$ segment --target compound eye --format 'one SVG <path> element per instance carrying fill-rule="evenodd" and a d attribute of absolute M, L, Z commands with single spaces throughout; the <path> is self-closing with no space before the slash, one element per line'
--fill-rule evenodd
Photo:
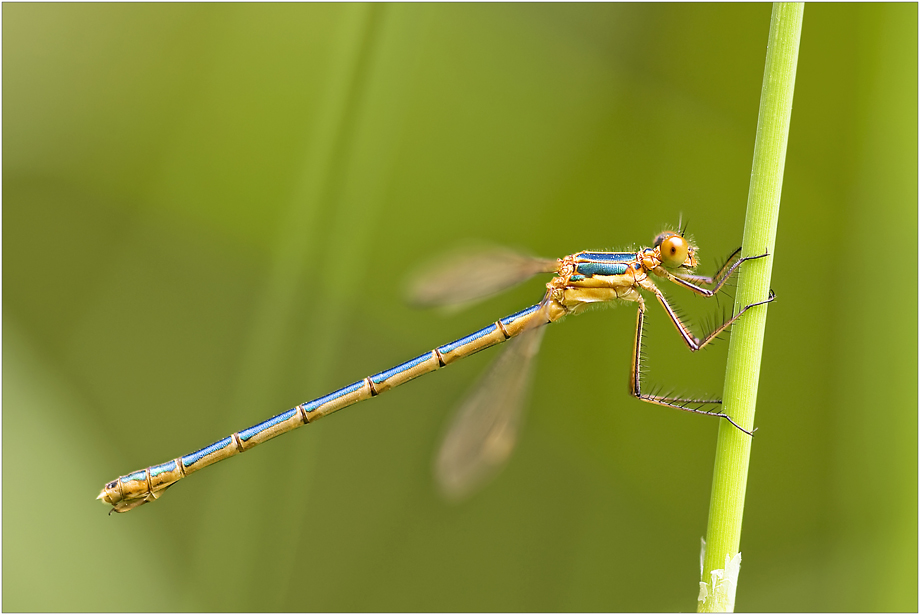
<path fill-rule="evenodd" d="M 689 244 L 681 235 L 671 235 L 662 240 L 659 246 L 662 264 L 666 267 L 671 268 L 675 268 L 684 264 L 689 255 Z"/>

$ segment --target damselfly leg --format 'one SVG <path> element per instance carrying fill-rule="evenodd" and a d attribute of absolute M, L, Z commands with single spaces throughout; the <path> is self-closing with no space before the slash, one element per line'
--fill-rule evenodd
<path fill-rule="evenodd" d="M 640 296 L 638 300 L 637 321 L 630 374 L 629 387 L 630 394 L 643 401 L 695 413 L 723 418 L 741 431 L 751 436 L 756 429 L 748 430 L 740 426 L 727 414 L 712 410 L 703 410 L 707 406 L 721 406 L 722 399 L 702 399 L 662 396 L 642 392 L 641 384 L 642 366 L 642 341 L 646 308 L 645 302 Z M 654 288 L 653 292 L 666 311 L 670 319 L 691 351 L 700 350 L 721 333 L 727 329 L 750 308 L 771 302 L 775 299 L 774 292 L 770 292 L 768 299 L 745 306 L 736 314 L 708 333 L 701 339 L 695 337 L 677 315 L 658 288 Z"/>

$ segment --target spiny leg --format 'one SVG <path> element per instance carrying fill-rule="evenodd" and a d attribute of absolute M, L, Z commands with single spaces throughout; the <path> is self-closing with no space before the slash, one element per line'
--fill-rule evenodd
<path fill-rule="evenodd" d="M 728 414 L 701 409 L 707 405 L 721 405 L 721 399 L 697 399 L 672 397 L 643 393 L 641 387 L 642 351 L 642 339 L 646 306 L 640 296 L 638 301 L 637 322 L 630 374 L 630 394 L 639 399 L 651 403 L 674 408 L 690 412 L 723 418 L 744 433 L 753 436 L 753 432 L 740 427 Z M 726 329 L 745 312 L 752 307 L 772 301 L 776 297 L 771 289 L 769 299 L 746 306 L 737 314 L 704 337 L 702 341 L 696 338 L 681 321 L 658 289 L 651 284 L 648 290 L 652 290 L 665 309 L 686 343 L 694 351 L 699 350 L 720 333 Z"/>
<path fill-rule="evenodd" d="M 692 351 L 697 351 L 703 348 L 713 339 L 727 329 L 750 308 L 771 302 L 776 298 L 772 290 L 766 300 L 746 305 L 733 316 L 714 328 L 702 338 L 697 338 L 692 332 L 687 325 L 685 325 L 659 289 L 650 280 L 646 280 L 640 284 L 642 288 L 653 293 L 666 312 L 685 342 Z"/>
<path fill-rule="evenodd" d="M 700 285 L 710 285 L 724 276 L 727 269 L 733 264 L 735 260 L 740 254 L 742 248 L 740 247 L 727 257 L 716 273 L 711 276 L 706 276 L 693 273 L 684 273 L 678 272 L 673 275 L 684 280 L 690 282 Z"/>
<path fill-rule="evenodd" d="M 740 252 L 740 247 L 729 258 L 716 275 L 712 278 L 690 274 L 677 274 L 670 272 L 663 268 L 656 269 L 655 273 L 674 283 L 687 288 L 697 294 L 706 297 L 713 297 L 744 262 L 767 257 L 767 253 L 754 256 L 742 257 L 732 262 Z M 709 290 L 697 284 L 714 285 Z"/>

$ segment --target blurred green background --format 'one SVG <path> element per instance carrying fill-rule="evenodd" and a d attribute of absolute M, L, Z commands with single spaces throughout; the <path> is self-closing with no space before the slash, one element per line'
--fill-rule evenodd
<path fill-rule="evenodd" d="M 184 480 L 157 504 L 115 517 L 94 498 L 103 484 L 121 474 L 182 455 L 253 423 L 443 344 L 540 299 L 542 278 L 453 316 L 407 309 L 401 284 L 414 265 L 473 238 L 555 257 L 585 249 L 622 249 L 644 244 L 683 213 L 707 271 L 740 244 L 771 9 L 770 5 L 400 5 L 4 4 L 3 17 L 3 610 L 8 611 L 506 611 L 694 611 L 718 421 L 639 403 L 625 393 L 635 308 L 623 307 L 568 319 L 547 331 L 519 447 L 504 473 L 463 504 L 447 504 L 432 486 L 431 462 L 449 414 L 497 351 L 489 351 Z M 819 4 L 806 7 L 773 278 L 778 298 L 769 311 L 743 538 L 738 611 L 917 610 L 917 5 Z M 649 381 L 693 392 L 720 392 L 727 344 L 691 356 L 655 304 L 650 307 Z M 713 306 L 666 288 L 696 318 Z"/>

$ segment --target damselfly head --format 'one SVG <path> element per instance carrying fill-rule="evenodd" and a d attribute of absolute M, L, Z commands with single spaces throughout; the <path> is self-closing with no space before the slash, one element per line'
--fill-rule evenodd
<path fill-rule="evenodd" d="M 696 267 L 697 261 L 695 253 L 696 249 L 681 233 L 670 231 L 666 231 L 659 234 L 655 239 L 654 246 L 658 253 L 659 258 L 662 264 L 666 268 L 673 269 L 680 268 L 691 269 Z"/>

